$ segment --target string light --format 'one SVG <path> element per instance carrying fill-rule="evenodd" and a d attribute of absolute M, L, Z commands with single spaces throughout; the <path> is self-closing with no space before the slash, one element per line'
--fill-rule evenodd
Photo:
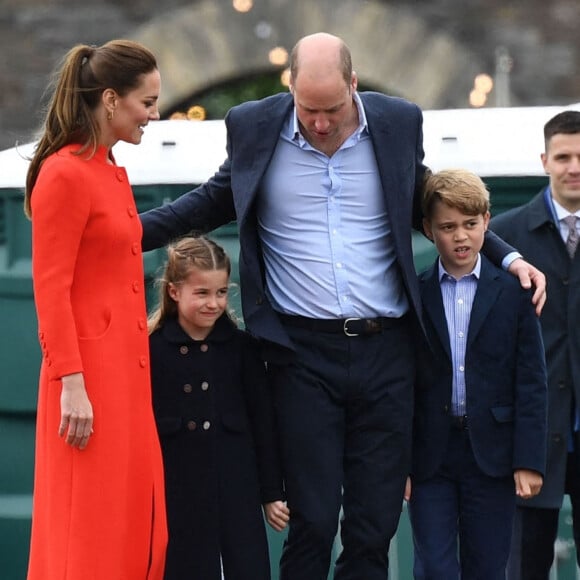
<path fill-rule="evenodd" d="M 287 68 L 281 73 L 280 77 L 280 81 L 282 85 L 288 87 L 290 83 L 290 70 L 291 69 Z"/>
<path fill-rule="evenodd" d="M 470 92 L 469 98 L 469 102 L 471 106 L 477 108 L 482 107 L 485 105 L 487 98 L 486 94 L 475 89 Z"/>
<path fill-rule="evenodd" d="M 206 116 L 206 112 L 203 106 L 197 105 L 193 105 L 188 109 L 187 114 L 187 118 L 190 120 L 201 121 L 205 120 Z"/>
<path fill-rule="evenodd" d="M 253 0 L 232 0 L 232 5 L 234 9 L 235 10 L 241 13 L 246 13 L 250 11 L 253 7 Z"/>
<path fill-rule="evenodd" d="M 476 76 L 474 81 L 474 85 L 475 89 L 486 94 L 490 93 L 493 88 L 493 80 L 490 75 L 483 73 Z"/>
<path fill-rule="evenodd" d="M 269 60 L 271 64 L 277 66 L 281 66 L 286 64 L 288 60 L 288 52 L 285 48 L 281 47 L 275 47 L 269 51 Z"/>
<path fill-rule="evenodd" d="M 470 105 L 477 108 L 482 107 L 486 104 L 488 95 L 492 90 L 494 85 L 493 80 L 488 74 L 482 73 L 476 76 L 474 80 L 474 85 L 469 96 L 469 101 Z"/>

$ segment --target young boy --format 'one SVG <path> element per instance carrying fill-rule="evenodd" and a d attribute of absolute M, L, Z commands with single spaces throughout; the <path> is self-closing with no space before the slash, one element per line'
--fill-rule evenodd
<path fill-rule="evenodd" d="M 446 170 L 430 176 L 426 182 L 423 202 L 424 230 L 437 247 L 439 258 L 429 270 L 419 276 L 429 346 L 420 349 L 414 428 L 413 468 L 407 492 L 415 549 L 415 577 L 427 580 L 504 580 L 516 497 L 531 498 L 539 492 L 545 467 L 546 443 L 546 371 L 540 327 L 528 291 L 523 290 L 516 279 L 490 263 L 480 252 L 489 220 L 489 194 L 480 178 L 465 170 Z"/>

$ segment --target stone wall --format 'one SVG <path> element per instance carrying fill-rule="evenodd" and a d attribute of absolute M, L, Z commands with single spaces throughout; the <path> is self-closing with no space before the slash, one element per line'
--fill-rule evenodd
<path fill-rule="evenodd" d="M 254 8 L 245 21 L 264 17 L 258 24 L 275 31 L 289 49 L 298 37 L 312 31 L 311 26 L 341 34 L 352 45 L 355 64 L 365 70 L 366 83 L 400 94 L 418 102 L 421 106 L 443 108 L 467 106 L 467 95 L 473 75 L 479 71 L 494 75 L 498 47 L 506 47 L 512 63 L 509 78 L 510 105 L 563 104 L 580 101 L 580 43 L 577 28 L 580 17 L 580 2 L 576 0 L 435 0 L 416 0 L 411 5 L 403 0 L 320 0 L 316 2 L 295 0 L 254 0 Z M 118 0 L 109 2 L 97 0 L 0 0 L 0 36 L 3 56 L 0 60 L 0 150 L 31 139 L 42 118 L 41 102 L 51 72 L 66 50 L 76 43 L 100 44 L 114 37 L 152 38 L 164 55 L 163 62 L 171 61 L 172 39 L 154 34 L 172 20 L 188 14 L 202 28 L 206 21 L 219 22 L 219 28 L 210 31 L 219 60 L 219 46 L 241 46 L 261 42 L 251 30 L 235 24 L 244 19 L 233 12 L 231 0 Z M 441 50 L 438 60 L 426 60 L 421 51 L 431 53 Z M 402 25 L 381 27 L 381 22 L 391 23 L 395 20 Z M 182 92 L 193 91 L 197 85 L 180 87 Z M 385 7 L 381 15 L 377 4 Z M 162 69 L 162 75 L 173 71 Z M 495 104 L 491 94 L 489 105 Z"/>

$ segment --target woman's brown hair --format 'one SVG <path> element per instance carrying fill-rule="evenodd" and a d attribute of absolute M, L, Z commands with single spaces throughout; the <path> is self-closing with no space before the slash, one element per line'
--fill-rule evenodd
<path fill-rule="evenodd" d="M 99 130 L 96 118 L 94 113 L 100 101 L 102 93 L 107 89 L 112 89 L 121 97 L 139 86 L 142 76 L 157 69 L 156 59 L 150 51 L 139 43 L 128 40 L 113 40 L 99 47 L 84 45 L 76 45 L 65 55 L 49 86 L 52 92 L 45 119 L 42 134 L 33 154 L 27 173 L 24 206 L 25 215 L 31 218 L 31 195 L 43 161 L 50 155 L 66 145 L 78 142 L 81 146 L 78 153 L 91 149 L 93 154 L 98 145 Z"/>

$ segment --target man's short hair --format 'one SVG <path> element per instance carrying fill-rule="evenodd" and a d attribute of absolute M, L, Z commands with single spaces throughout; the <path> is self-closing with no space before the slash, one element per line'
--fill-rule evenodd
<path fill-rule="evenodd" d="M 544 138 L 546 150 L 551 138 L 557 134 L 573 134 L 580 133 L 580 111 L 567 110 L 552 117 L 544 126 Z"/>

